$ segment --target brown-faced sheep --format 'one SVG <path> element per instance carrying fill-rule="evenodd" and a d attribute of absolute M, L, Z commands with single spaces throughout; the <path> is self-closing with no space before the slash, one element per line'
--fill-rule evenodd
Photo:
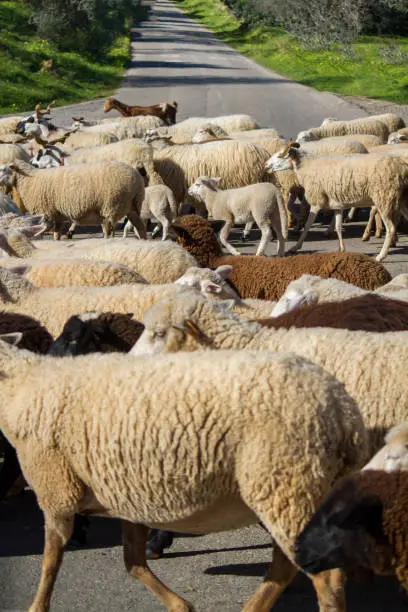
<path fill-rule="evenodd" d="M 269 300 L 278 300 L 285 290 L 288 283 L 306 273 L 315 274 L 324 278 L 333 277 L 356 285 L 365 289 L 372 290 L 390 281 L 392 276 L 382 265 L 364 255 L 352 253 L 321 253 L 301 255 L 283 258 L 271 258 L 251 256 L 225 256 L 209 222 L 198 215 L 186 215 L 177 219 L 173 227 L 179 237 L 179 242 L 189 253 L 195 257 L 201 266 L 213 268 L 226 264 L 233 267 L 231 280 L 243 298 L 257 298 Z"/>
<path fill-rule="evenodd" d="M 407 515 L 408 497 L 408 475 L 405 471 L 388 473 L 383 471 L 366 470 L 340 480 L 298 537 L 295 548 L 297 564 L 308 574 L 315 574 L 335 568 L 365 568 L 379 574 L 395 574 L 404 588 L 408 591 L 408 519 Z"/>

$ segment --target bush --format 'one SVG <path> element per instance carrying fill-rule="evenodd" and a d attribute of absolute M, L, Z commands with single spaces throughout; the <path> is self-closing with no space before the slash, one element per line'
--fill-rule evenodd
<path fill-rule="evenodd" d="M 28 4 L 33 8 L 32 20 L 36 27 L 39 36 L 52 42 L 62 50 L 76 50 L 94 55 L 98 52 L 109 47 L 115 38 L 125 30 L 135 10 L 140 5 L 140 0 L 28 0 Z"/>

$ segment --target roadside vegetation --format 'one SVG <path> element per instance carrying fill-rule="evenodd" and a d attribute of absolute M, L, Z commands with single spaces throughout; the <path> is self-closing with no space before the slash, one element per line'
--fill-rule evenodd
<path fill-rule="evenodd" d="M 363 3 L 354 1 L 345 8 L 345 0 L 333 4 L 332 14 L 326 9 L 326 19 L 332 18 L 333 27 L 328 23 L 321 23 L 318 30 L 318 20 L 304 14 L 301 32 L 297 21 L 286 22 L 283 15 L 270 15 L 272 8 L 295 4 L 298 0 L 289 0 L 283 3 L 272 0 L 261 0 L 229 0 L 230 8 L 220 0 L 177 0 L 177 4 L 189 15 L 204 24 L 220 38 L 245 55 L 260 64 L 281 74 L 322 91 L 389 100 L 400 103 L 408 103 L 408 38 L 401 35 L 402 30 L 408 31 L 408 2 L 404 0 L 383 0 L 393 4 L 392 8 L 385 6 L 382 14 L 378 8 L 381 2 L 375 4 L 376 15 L 364 13 L 364 18 L 353 9 Z M 310 0 L 307 4 L 302 1 L 298 11 L 300 20 L 302 13 L 301 5 L 312 11 L 315 0 Z M 340 19 L 342 8 L 344 12 L 344 20 Z M 333 19 L 337 12 L 337 20 Z"/>
<path fill-rule="evenodd" d="M 85 0 L 79 3 L 75 0 L 0 1 L 0 115 L 31 110 L 39 102 L 45 104 L 55 99 L 59 106 L 110 94 L 118 85 L 130 57 L 130 24 L 140 14 L 139 0 Z M 46 60 L 52 60 L 52 69 L 40 71 Z"/>

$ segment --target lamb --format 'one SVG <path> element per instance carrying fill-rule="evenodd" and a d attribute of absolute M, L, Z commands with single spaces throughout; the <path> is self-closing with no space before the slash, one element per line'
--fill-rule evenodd
<path fill-rule="evenodd" d="M 320 327 L 377 332 L 400 331 L 408 330 L 408 303 L 374 294 L 367 294 L 342 301 L 317 304 L 311 306 L 296 308 L 278 316 L 274 314 L 268 318 L 256 321 L 264 326 L 278 329 L 282 327 L 288 329 L 292 327 Z"/>
<path fill-rule="evenodd" d="M 405 127 L 404 120 L 399 116 L 393 113 L 384 113 L 386 114 L 374 115 L 370 115 L 368 119 L 381 121 L 383 123 L 387 126 L 390 132 L 393 132 Z M 327 118 L 322 122 L 321 126 L 329 125 L 338 120 L 333 118 Z M 365 118 L 356 120 L 359 121 L 364 121 Z"/>
<path fill-rule="evenodd" d="M 283 151 L 272 156 L 266 165 L 269 171 L 290 169 L 294 168 L 299 182 L 305 191 L 305 197 L 311 208 L 305 227 L 298 241 L 291 251 L 295 252 L 301 247 L 311 225 L 320 209 L 334 209 L 336 217 L 336 231 L 338 235 L 340 252 L 344 252 L 344 244 L 342 238 L 342 210 L 351 206 L 358 207 L 372 206 L 371 215 L 378 210 L 386 227 L 386 235 L 382 249 L 376 259 L 381 262 L 386 256 L 396 233 L 396 227 L 401 215 L 408 218 L 408 166 L 397 157 L 385 155 L 369 155 L 325 156 L 324 159 L 299 151 L 299 143 L 290 143 Z"/>
<path fill-rule="evenodd" d="M 57 360 L 22 353 L 1 343 L 2 394 L 10 400 L 0 409 L 0 424 L 11 443 L 15 444 L 24 474 L 36 494 L 45 519 L 46 537 L 42 577 L 32 608 L 39 612 L 47 611 L 65 544 L 70 536 L 75 512 L 123 518 L 124 557 L 128 571 L 143 582 L 170 610 L 189 611 L 193 607 L 159 582 L 146 564 L 144 550 L 149 527 L 199 533 L 238 528 L 261 521 L 277 543 L 265 581 L 247 603 L 246 610 L 270 609 L 298 571 L 292 562 L 292 545 L 303 526 L 336 479 L 361 465 L 367 455 L 366 434 L 357 407 L 337 380 L 310 362 L 291 355 L 247 352 L 166 356 L 155 358 L 129 359 L 127 355 L 93 355 Z M 313 580 L 321 607 L 340 612 L 344 604 L 341 574 L 335 571 Z M 237 372 L 245 371 L 245 381 L 237 380 Z M 24 388 L 30 380 L 30 394 Z M 248 387 L 248 379 L 257 382 Z M 90 403 L 89 398 L 103 398 Z M 287 386 L 289 378 L 296 384 Z M 156 391 L 152 399 L 152 384 Z"/>
<path fill-rule="evenodd" d="M 408 470 L 408 421 L 392 428 L 385 437 L 385 444 L 371 460 L 364 466 L 363 470 L 371 469 L 372 470 L 383 470 L 387 472 L 399 471 L 404 470 Z"/>
<path fill-rule="evenodd" d="M 300 143 L 335 136 L 341 136 L 357 134 L 369 134 L 377 136 L 381 139 L 383 143 L 387 142 L 390 131 L 386 125 L 381 121 L 369 117 L 345 121 L 337 121 L 329 122 L 319 127 L 300 132 L 295 140 Z"/>
<path fill-rule="evenodd" d="M 99 287 L 140 283 L 148 284 L 146 280 L 139 274 L 123 265 L 117 263 L 73 258 L 65 260 L 57 258 L 55 259 L 28 260 L 20 259 L 18 263 L 19 268 L 30 282 L 37 287 L 95 286 Z M 12 270 L 16 265 L 16 260 L 12 258 L 0 259 L 0 266 Z"/>
<path fill-rule="evenodd" d="M 134 320 L 132 314 L 126 314 L 107 312 L 103 313 L 89 312 L 81 315 L 75 315 L 69 318 L 65 324 L 59 337 L 55 339 L 48 350 L 48 354 L 54 356 L 75 356 L 89 354 L 93 352 L 129 352 L 141 335 L 144 329 L 143 324 Z"/>
<path fill-rule="evenodd" d="M 367 470 L 340 480 L 313 516 L 297 539 L 296 546 L 296 562 L 306 572 L 314 575 L 332 568 L 366 568 L 378 574 L 395 574 L 403 587 L 408 591 L 408 534 L 406 510 L 408 499 L 408 475 L 405 471 L 388 473 L 383 471 Z"/>
<path fill-rule="evenodd" d="M 318 276 L 308 274 L 304 274 L 289 283 L 284 293 L 279 300 L 271 313 L 271 317 L 278 317 L 295 309 L 309 307 L 317 304 L 321 304 L 329 302 L 339 302 L 365 296 L 370 292 L 347 282 L 342 281 L 335 278 L 322 278 Z M 386 284 L 375 289 L 375 293 L 390 298 L 397 300 L 408 301 L 407 286 L 405 275 L 400 275 Z"/>
<path fill-rule="evenodd" d="M 148 173 L 153 171 L 153 151 L 151 146 L 142 140 L 134 139 L 128 139 L 102 146 L 90 147 L 84 147 L 73 152 L 69 157 L 68 164 L 80 164 L 92 162 L 92 163 L 104 161 L 116 161 L 126 163 L 137 169 L 142 165 Z"/>
<path fill-rule="evenodd" d="M 265 174 L 265 164 L 269 156 L 265 150 L 250 142 L 244 142 L 232 140 L 226 140 L 200 144 L 174 145 L 154 152 L 154 168 L 161 176 L 165 184 L 172 189 L 178 203 L 184 201 L 188 188 L 199 176 L 222 177 L 220 184 L 221 189 L 228 189 L 240 187 L 263 181 Z"/>
<path fill-rule="evenodd" d="M 208 221 L 197 215 L 186 215 L 175 220 L 173 227 L 179 237 L 179 241 L 188 252 L 193 255 L 202 267 L 215 268 L 220 265 L 231 265 L 233 268 L 231 280 L 243 298 L 257 298 L 275 301 L 279 299 L 290 282 L 304 273 L 315 274 L 325 278 L 334 278 L 347 281 L 368 290 L 373 290 L 391 280 L 391 274 L 381 265 L 364 255 L 352 253 L 347 254 L 335 253 L 318 253 L 282 258 L 265 258 L 253 256 L 224 256 L 220 245 Z M 140 270 L 144 277 L 149 279 L 145 272 Z"/>
<path fill-rule="evenodd" d="M 202 295 L 189 295 L 172 295 L 155 304 L 143 318 L 145 330 L 131 353 L 136 355 L 169 352 L 216 349 L 292 351 L 317 363 L 344 383 L 346 390 L 357 403 L 369 433 L 370 455 L 375 454 L 382 444 L 384 431 L 408 419 L 408 400 L 407 385 L 404 365 L 408 362 L 408 332 L 378 333 L 321 328 L 268 329 L 255 322 L 249 322 L 229 311 L 231 304 L 206 301 Z"/>
<path fill-rule="evenodd" d="M 171 224 L 178 214 L 177 202 L 171 189 L 162 183 L 145 187 L 145 197 L 143 201 L 140 216 L 141 220 L 147 225 L 147 221 L 152 218 L 158 221 L 158 224 L 152 233 L 152 238 L 162 226 L 163 229 L 162 240 L 166 240 Z M 130 229 L 133 227 L 130 221 L 127 221 L 124 228 L 123 238 L 126 238 Z M 136 235 L 140 238 L 138 234 Z"/>
<path fill-rule="evenodd" d="M 44 215 L 44 227 L 43 232 L 55 225 L 57 232 L 63 220 L 67 218 L 75 222 L 102 223 L 105 238 L 113 235 L 116 224 L 126 214 L 138 229 L 142 237 L 145 237 L 144 225 L 140 222 L 139 214 L 144 196 L 144 182 L 139 172 L 127 165 L 117 162 L 102 162 L 94 164 L 55 168 L 44 170 L 36 169 L 21 160 L 7 166 L 0 166 L 0 185 L 13 189 L 17 202 L 23 210 Z"/>
<path fill-rule="evenodd" d="M 255 221 L 260 228 L 262 236 L 256 254 L 258 256 L 263 255 L 266 247 L 272 236 L 272 227 L 276 234 L 278 243 L 276 255 L 283 257 L 285 252 L 284 241 L 287 237 L 287 214 L 283 199 L 278 188 L 269 183 L 258 183 L 235 189 L 220 190 L 218 186 L 222 177 L 214 178 L 199 176 L 188 190 L 188 194 L 204 204 L 210 217 L 217 220 L 224 220 L 225 224 L 222 229 L 220 235 L 221 244 L 233 255 L 239 255 L 239 251 L 227 241 L 233 222 L 246 223 Z"/>
<path fill-rule="evenodd" d="M 51 257 L 71 258 L 82 258 L 94 261 L 107 261 L 119 263 L 139 273 L 150 283 L 158 284 L 172 282 L 178 279 L 189 267 L 198 265 L 197 260 L 179 245 L 169 241 L 158 243 L 145 240 L 128 240 L 114 243 L 102 244 L 94 239 L 84 240 L 55 248 L 55 243 L 46 242 L 38 243 L 37 247 L 25 236 L 19 232 L 13 232 L 8 235 L 8 255 L 23 258 L 29 258 L 42 259 Z"/>
<path fill-rule="evenodd" d="M 30 157 L 26 150 L 22 146 L 18 144 L 0 144 L 0 164 L 4 165 L 14 161 L 18 159 L 26 162 L 30 162 Z"/>

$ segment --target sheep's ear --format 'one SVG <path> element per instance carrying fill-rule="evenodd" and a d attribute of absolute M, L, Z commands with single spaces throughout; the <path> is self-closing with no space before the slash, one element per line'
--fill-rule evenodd
<path fill-rule="evenodd" d="M 31 270 L 32 266 L 26 265 L 21 265 L 19 266 L 15 266 L 11 268 L 9 268 L 9 271 L 15 274 L 23 276 L 25 275 Z"/>
<path fill-rule="evenodd" d="M 208 345 L 212 344 L 211 340 L 203 333 L 195 323 L 188 319 L 184 320 L 184 326 L 188 333 L 190 335 L 200 344 L 204 346 L 208 346 Z"/>
<path fill-rule="evenodd" d="M 351 506 L 346 505 L 337 517 L 333 517 L 333 522 L 341 527 L 348 529 L 356 529 L 360 527 L 367 531 L 371 536 L 377 538 L 383 536 L 382 518 L 383 512 L 383 507 L 380 498 L 374 495 L 365 495 L 359 499 Z"/>
<path fill-rule="evenodd" d="M 229 277 L 232 272 L 233 268 L 231 265 L 223 265 L 216 268 L 215 272 L 219 274 L 224 280 Z"/>
<path fill-rule="evenodd" d="M 23 333 L 19 332 L 11 332 L 13 333 L 1 334 L 0 335 L 0 341 L 2 341 L 12 346 L 16 346 L 19 344 L 23 337 Z"/>

